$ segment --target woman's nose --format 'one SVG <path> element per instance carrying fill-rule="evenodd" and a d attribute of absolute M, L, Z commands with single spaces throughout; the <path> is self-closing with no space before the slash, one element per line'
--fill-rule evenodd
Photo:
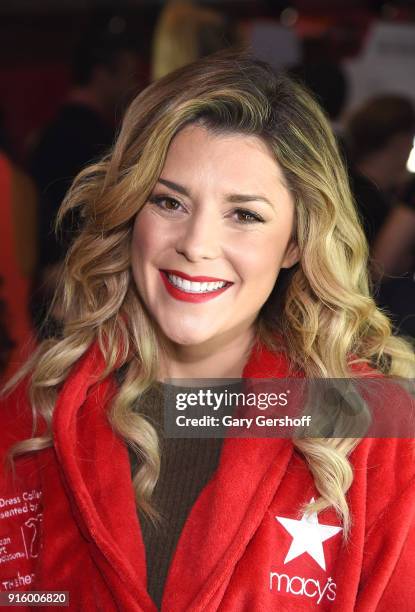
<path fill-rule="evenodd" d="M 219 219 L 215 219 L 213 215 L 200 214 L 196 214 L 189 218 L 182 228 L 177 238 L 176 247 L 176 251 L 180 254 L 184 255 L 188 260 L 194 262 L 205 259 L 214 259 L 220 256 L 221 252 L 221 229 Z"/>

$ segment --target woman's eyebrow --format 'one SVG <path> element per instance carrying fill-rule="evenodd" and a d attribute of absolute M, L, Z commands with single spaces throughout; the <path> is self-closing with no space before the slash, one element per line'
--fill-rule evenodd
<path fill-rule="evenodd" d="M 158 182 L 180 193 L 185 196 L 190 197 L 190 193 L 189 192 L 185 187 L 174 182 L 166 179 L 158 178 Z"/>
<path fill-rule="evenodd" d="M 229 194 L 226 199 L 230 202 L 235 203 L 240 203 L 256 201 L 264 202 L 272 208 L 274 209 L 273 204 L 266 197 L 261 195 L 247 194 Z"/>
<path fill-rule="evenodd" d="M 226 198 L 227 201 L 233 203 L 243 203 L 256 201 L 260 201 L 265 203 L 274 209 L 273 205 L 265 196 L 252 194 L 228 194 Z M 190 192 L 183 186 L 172 181 L 165 179 L 158 178 L 158 182 L 172 189 L 185 196 L 190 197 Z"/>

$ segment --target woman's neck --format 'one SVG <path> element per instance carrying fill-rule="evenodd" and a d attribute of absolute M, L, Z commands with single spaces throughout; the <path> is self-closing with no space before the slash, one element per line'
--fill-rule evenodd
<path fill-rule="evenodd" d="M 163 380 L 169 379 L 226 378 L 241 378 L 243 370 L 251 352 L 255 339 L 255 329 L 249 329 L 243 334 L 234 336 L 233 338 L 210 342 L 195 346 L 167 345 L 165 354 L 162 356 L 158 379 Z"/>

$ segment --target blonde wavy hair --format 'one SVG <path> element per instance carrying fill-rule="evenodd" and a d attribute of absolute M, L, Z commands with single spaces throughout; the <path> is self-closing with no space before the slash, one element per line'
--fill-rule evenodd
<path fill-rule="evenodd" d="M 258 315 L 256 337 L 272 350 L 282 350 L 275 338 L 284 338 L 284 349 L 293 368 L 302 370 L 308 377 L 341 378 L 350 376 L 357 364 L 367 364 L 387 376 L 414 377 L 415 357 L 407 341 L 393 336 L 390 321 L 376 306 L 369 292 L 367 273 L 367 245 L 358 220 L 347 177 L 333 132 L 317 103 L 304 89 L 284 76 L 276 76 L 268 65 L 245 54 L 222 52 L 184 67 L 147 87 L 131 104 L 112 152 L 99 162 L 80 172 L 61 207 L 60 216 L 79 208 L 84 222 L 67 256 L 60 290 L 64 325 L 62 337 L 45 341 L 20 375 L 31 372 L 31 398 L 34 414 L 43 416 L 49 428 L 45 435 L 20 442 L 13 450 L 13 456 L 53 445 L 51 422 L 57 395 L 71 368 L 94 342 L 98 341 L 106 362 L 104 377 L 123 365 L 126 375 L 113 401 L 109 418 L 114 431 L 138 454 L 139 466 L 133 480 L 138 507 L 152 519 L 158 516 L 150 501 L 160 470 L 159 439 L 153 426 L 132 407 L 156 379 L 158 358 L 161 348 L 154 323 L 143 307 L 130 271 L 130 246 L 134 218 L 147 201 L 162 170 L 169 145 L 176 134 L 187 124 L 198 122 L 217 132 L 256 135 L 265 141 L 283 171 L 296 205 L 296 238 L 301 254 L 300 262 L 279 279 L 269 299 Z M 354 477 L 348 456 L 357 443 L 357 439 L 302 439 L 292 441 L 307 461 L 321 498 L 305 508 L 316 511 L 332 506 L 343 519 L 345 537 L 351 527 L 346 495 Z"/>

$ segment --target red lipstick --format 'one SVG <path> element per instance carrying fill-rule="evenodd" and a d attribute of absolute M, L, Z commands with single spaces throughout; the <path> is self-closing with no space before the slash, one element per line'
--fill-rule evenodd
<path fill-rule="evenodd" d="M 194 303 L 204 302 L 215 298 L 228 289 L 233 283 L 229 283 L 223 287 L 216 290 L 205 293 L 188 293 L 173 285 L 169 280 L 167 275 L 167 271 L 163 270 L 160 270 L 160 275 L 165 286 L 169 294 L 174 298 L 183 301 Z M 191 277 L 180 272 L 168 270 L 168 274 L 173 274 L 194 282 L 214 282 L 223 280 L 225 279 L 221 279 L 206 277 Z"/>
<path fill-rule="evenodd" d="M 188 280 L 192 282 L 230 282 L 225 279 L 215 277 L 199 276 L 191 276 L 183 272 L 175 270 L 167 269 L 161 271 L 168 274 L 178 276 L 184 279 Z"/>

